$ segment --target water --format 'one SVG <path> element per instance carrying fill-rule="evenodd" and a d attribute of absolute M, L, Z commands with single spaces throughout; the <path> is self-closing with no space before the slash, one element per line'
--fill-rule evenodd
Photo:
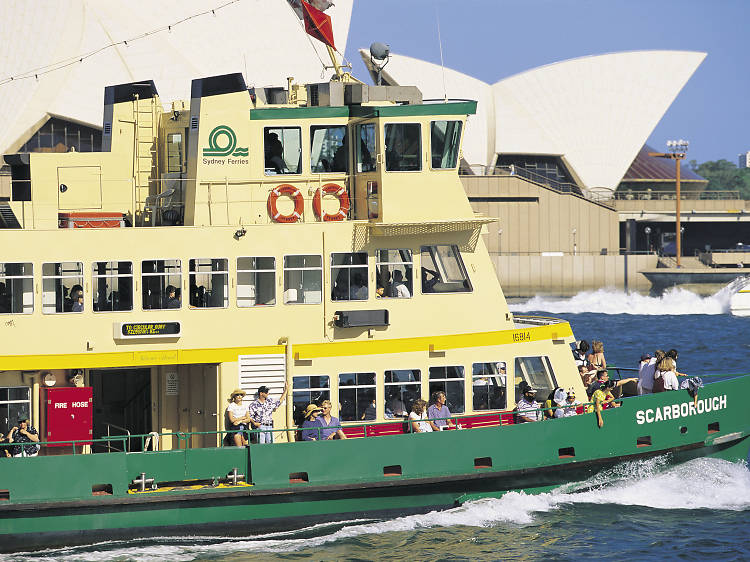
<path fill-rule="evenodd" d="M 714 459 L 699 459 L 674 467 L 659 458 L 626 464 L 584 482 L 566 485 L 544 494 L 509 493 L 499 499 L 475 501 L 456 509 L 388 520 L 365 520 L 314 526 L 299 531 L 233 539 L 222 537 L 176 537 L 98 543 L 86 546 L 7 556 L 6 560 L 76 560 L 87 561 L 138 560 L 211 561 L 322 560 L 504 560 L 512 558 L 558 560 L 602 558 L 615 559 L 750 560 L 750 473 L 747 466 Z M 511 306 L 512 312 L 560 316 L 569 319 L 577 338 L 603 340 L 607 361 L 624 367 L 635 367 L 641 354 L 658 348 L 678 348 L 680 370 L 691 375 L 749 372 L 750 342 L 747 337 L 750 318 L 735 318 L 728 314 L 728 290 L 705 298 L 677 289 L 657 298 L 600 290 L 563 300 L 538 298 Z"/>

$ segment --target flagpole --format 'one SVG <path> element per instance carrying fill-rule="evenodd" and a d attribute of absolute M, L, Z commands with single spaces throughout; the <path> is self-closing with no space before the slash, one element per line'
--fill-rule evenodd
<path fill-rule="evenodd" d="M 341 66 L 338 61 L 334 50 L 330 45 L 326 45 L 329 56 L 331 58 L 337 78 L 340 80 L 342 77 L 343 73 L 341 69 Z"/>

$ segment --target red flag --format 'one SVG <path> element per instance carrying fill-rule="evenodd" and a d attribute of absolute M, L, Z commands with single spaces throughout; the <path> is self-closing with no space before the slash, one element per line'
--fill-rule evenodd
<path fill-rule="evenodd" d="M 303 10 L 305 29 L 308 34 L 335 49 L 331 18 L 323 12 L 319 10 L 305 1 L 301 0 Z"/>

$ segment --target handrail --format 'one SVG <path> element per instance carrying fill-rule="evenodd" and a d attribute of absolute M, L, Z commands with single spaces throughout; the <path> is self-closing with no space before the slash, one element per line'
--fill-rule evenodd
<path fill-rule="evenodd" d="M 127 429 L 105 421 L 105 425 L 107 429 L 107 436 L 108 440 L 111 437 L 110 430 L 112 428 L 120 430 L 125 432 L 127 436 L 126 446 L 123 449 L 123 453 L 129 446 L 131 434 L 129 430 Z M 108 450 L 110 453 L 112 449 L 111 444 L 108 444 Z"/>
<path fill-rule="evenodd" d="M 676 190 L 667 191 L 665 190 L 633 190 L 627 189 L 623 191 L 619 190 L 614 192 L 613 195 L 616 200 L 638 200 L 645 201 L 676 200 Z M 707 191 L 703 190 L 680 190 L 680 199 L 685 200 L 741 200 L 740 192 L 736 190 Z"/>

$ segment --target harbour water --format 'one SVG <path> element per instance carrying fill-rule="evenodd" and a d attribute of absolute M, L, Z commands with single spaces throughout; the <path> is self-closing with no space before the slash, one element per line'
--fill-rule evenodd
<path fill-rule="evenodd" d="M 175 537 L 98 543 L 86 546 L 7 556 L 6 560 L 218 560 L 222 561 L 311 560 L 489 560 L 526 559 L 564 560 L 606 558 L 617 559 L 750 560 L 750 473 L 746 465 L 711 459 L 698 459 L 677 467 L 668 467 L 662 458 L 624 464 L 592 479 L 533 496 L 514 492 L 497 499 L 477 501 L 452 510 L 385 520 L 366 520 L 311 526 L 301 531 L 242 537 Z M 607 361 L 623 367 L 635 367 L 642 352 L 675 347 L 679 352 L 679 370 L 711 381 L 713 373 L 737 374 L 750 372 L 750 318 L 735 318 L 728 313 L 728 294 L 725 290 L 704 299 L 686 291 L 675 290 L 656 298 L 600 290 L 563 300 L 537 298 L 510 306 L 515 313 L 547 315 L 568 318 L 578 338 L 603 340 Z"/>

